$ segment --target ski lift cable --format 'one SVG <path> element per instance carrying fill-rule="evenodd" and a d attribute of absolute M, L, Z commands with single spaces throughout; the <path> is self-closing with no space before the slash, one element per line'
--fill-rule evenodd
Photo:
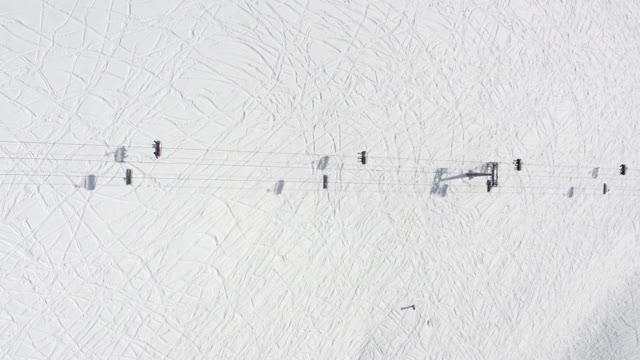
<path fill-rule="evenodd" d="M 162 180 L 175 180 L 175 182 L 196 181 L 201 181 L 207 183 L 194 185 L 178 184 L 156 184 L 160 187 L 166 186 L 175 187 L 185 187 L 208 188 L 217 187 L 213 183 L 240 182 L 247 184 L 273 184 L 280 180 L 270 179 L 260 179 L 244 178 L 240 179 L 226 178 L 167 178 L 143 177 L 140 179 L 153 181 Z M 421 190 L 421 192 L 428 191 L 429 187 L 433 186 L 433 183 L 411 183 L 387 182 L 373 181 L 369 182 L 355 181 L 341 181 L 337 183 L 341 186 L 361 185 L 366 186 L 384 186 L 392 188 L 397 187 L 422 187 L 426 190 Z M 514 186 L 508 185 L 501 185 L 500 188 L 515 189 L 567 189 L 567 186 L 536 186 L 518 185 Z M 318 179 L 304 179 L 300 180 L 286 180 L 286 182 L 300 184 L 305 184 L 314 185 L 319 183 Z M 640 188 L 634 188 L 618 187 L 615 191 L 640 191 Z M 569 186 L 576 190 L 586 190 L 593 189 L 593 187 L 577 186 Z M 9 182 L 0 182 L 1 185 L 21 183 L 19 182 L 11 181 Z M 70 177 L 65 175 L 54 175 L 53 177 Z M 50 176 L 42 176 L 46 180 Z M 149 182 L 139 183 L 142 184 L 149 184 Z M 113 177 L 108 181 L 113 181 Z M 110 182 L 102 184 L 104 185 Z"/>
<path fill-rule="evenodd" d="M 10 171 L 14 169 L 0 169 L 0 176 L 48 177 L 55 176 L 67 177 L 80 176 L 85 176 L 91 174 L 98 176 L 111 176 L 100 171 L 87 171 L 79 172 L 78 170 L 68 171 L 58 169 L 54 169 L 45 171 L 41 168 L 37 172 L 31 173 Z M 600 181 L 604 180 L 616 183 L 627 183 L 640 182 L 640 178 L 619 177 L 607 177 L 601 176 L 596 179 L 587 176 L 549 175 L 527 175 L 529 176 L 506 178 L 510 180 L 527 180 L 530 178 L 546 178 L 559 180 L 594 181 Z M 180 180 L 201 180 L 212 179 L 209 177 L 203 178 L 199 178 L 192 176 L 184 176 L 184 172 L 177 172 L 173 173 L 167 172 L 163 172 L 152 176 L 145 173 L 141 178 L 173 179 Z M 360 171 L 371 174 L 385 174 L 384 170 L 374 169 L 362 170 L 345 168 L 340 171 L 352 171 L 356 172 Z M 392 171 L 390 175 L 396 172 L 409 173 L 414 174 L 420 170 L 400 170 L 398 171 Z M 238 165 L 216 164 L 207 164 L 210 165 L 215 165 L 219 167 L 244 167 Z M 423 172 L 416 176 L 430 176 L 436 173 L 434 170 L 427 172 Z M 287 169 L 301 169 L 308 170 L 308 167 L 292 167 L 276 167 Z M 246 165 L 246 167 L 265 168 L 269 166 L 256 166 Z M 198 174 L 205 177 L 208 174 Z M 294 180 L 299 178 L 288 178 Z M 464 175 L 463 172 L 457 175 Z M 371 179 L 372 182 L 378 181 Z"/>
<path fill-rule="evenodd" d="M 84 176 L 89 175 L 87 172 L 65 171 L 54 170 L 54 171 L 38 173 L 16 172 L 10 171 L 0 172 L 0 176 L 13 176 L 36 177 L 63 177 Z M 193 181 L 202 180 L 217 180 L 217 177 L 208 177 L 201 174 L 204 177 L 184 176 L 184 172 L 179 172 L 177 173 L 161 173 L 153 175 L 145 173 L 137 178 L 146 179 L 179 180 L 189 180 Z M 566 178 L 579 179 L 591 179 L 591 177 L 557 176 L 547 176 L 550 177 L 562 179 Z M 606 179 L 616 181 L 629 181 L 634 179 L 618 177 L 616 178 L 602 178 L 602 180 Z M 303 178 L 289 178 L 289 181 L 305 181 L 311 177 L 305 177 Z M 111 175 L 99 172 L 96 172 L 91 175 L 102 176 L 109 176 Z M 372 179 L 366 182 L 369 183 L 377 183 L 380 179 Z M 248 178 L 238 178 L 232 180 L 253 180 Z M 462 173 L 454 176 L 467 175 L 466 173 Z M 446 179 L 440 179 L 440 181 L 449 181 Z M 433 182 L 427 183 L 419 183 L 422 184 L 432 184 Z M 514 180 L 518 178 L 509 178 L 507 179 Z M 468 177 L 462 177 L 459 179 L 465 179 Z M 533 177 L 542 177 L 540 176 L 530 176 Z M 411 180 L 409 177 L 405 180 Z M 427 173 L 432 174 L 433 172 Z M 1 171 L 5 169 L 0 169 Z"/>
<path fill-rule="evenodd" d="M 215 162 L 207 162 L 202 160 L 210 160 L 209 159 L 189 159 L 194 161 L 189 162 L 171 161 L 165 161 L 161 162 L 153 161 L 128 161 L 123 163 L 136 164 L 154 164 L 154 166 L 184 165 L 195 166 L 243 167 L 262 168 L 303 169 L 310 169 L 309 164 L 300 163 L 301 166 L 295 166 L 295 163 L 277 162 L 266 161 L 262 162 L 251 162 L 246 160 L 226 159 L 215 159 Z M 442 167 L 413 167 L 389 165 L 377 165 L 366 168 L 357 166 L 345 166 L 345 163 L 339 163 L 336 165 L 340 170 L 347 171 L 378 172 L 383 171 L 413 173 L 442 169 Z M 52 161 L 65 162 L 113 163 L 113 161 L 107 158 L 91 159 L 65 158 L 37 157 L 14 157 L 0 156 L 0 159 Z M 533 177 L 550 178 L 559 178 L 586 179 L 594 177 L 585 176 L 564 175 L 561 169 L 559 173 L 551 172 L 544 172 L 532 171 L 518 172 L 512 169 L 506 169 L 511 170 L 517 174 L 519 178 Z M 636 177 L 627 175 L 623 178 L 617 176 L 613 177 L 599 176 L 600 179 L 616 179 L 628 181 L 635 180 L 640 180 L 640 177 Z"/>
<path fill-rule="evenodd" d="M 289 152 L 273 151 L 247 150 L 241 150 L 217 148 L 199 148 L 177 147 L 170 147 L 162 146 L 166 150 L 178 150 L 208 152 L 235 153 L 282 155 L 309 156 L 325 156 L 348 157 L 354 156 L 354 154 L 332 153 Z M 100 147 L 117 148 L 123 146 L 127 148 L 139 148 L 150 149 L 152 146 L 130 145 L 94 144 L 84 143 L 55 142 L 33 141 L 16 141 L 0 140 L 0 143 L 9 144 L 31 144 L 73 146 Z M 425 159 L 406 157 L 375 156 L 375 155 L 367 155 L 371 159 L 406 160 L 422 162 L 426 161 L 435 162 L 472 163 L 482 163 L 487 161 L 481 160 L 449 159 L 436 159 L 438 158 Z M 589 168 L 612 169 L 618 169 L 618 167 L 604 167 L 597 165 L 581 165 L 559 164 L 549 164 L 525 162 L 524 166 L 562 168 Z M 504 162 L 496 161 L 500 164 L 510 164 L 511 162 Z"/>
<path fill-rule="evenodd" d="M 128 148 L 149 148 L 149 146 L 130 145 L 126 145 L 122 144 L 118 145 L 89 143 L 81 143 L 59 142 L 33 141 L 18 141 L 0 140 L 0 143 L 5 144 L 13 144 L 17 145 L 32 144 L 44 145 L 59 146 L 97 147 L 117 147 L 124 146 Z"/>
<path fill-rule="evenodd" d="M 399 193 L 422 194 L 437 198 L 442 195 L 432 194 L 425 190 L 380 189 L 336 189 L 302 188 L 287 188 L 285 192 L 307 192 L 328 191 L 332 193 Z M 215 191 L 224 190 L 235 190 L 256 191 L 265 192 L 265 187 L 237 187 L 215 186 L 208 187 L 183 185 L 145 185 L 139 184 L 134 187 L 166 189 L 211 189 Z M 491 196 L 500 195 L 559 195 L 566 196 L 566 191 L 562 192 L 555 191 L 551 192 L 541 192 L 537 191 L 533 192 L 521 191 L 497 191 L 491 193 Z M 14 186 L 18 185 L 27 186 L 35 186 L 39 187 L 46 186 L 68 186 L 72 185 L 78 187 L 77 185 L 66 183 L 37 183 L 29 182 L 27 183 L 0 183 L 0 186 Z M 486 191 L 461 191 L 449 190 L 448 194 L 452 196 L 460 194 L 470 194 L 485 195 Z M 640 192 L 632 193 L 607 193 L 606 196 L 635 197 L 640 197 Z M 592 191 L 587 193 L 578 193 L 573 195 L 573 197 L 579 197 L 590 196 L 597 197 L 604 196 L 598 191 Z M 115 188 L 123 186 L 116 184 L 99 184 L 98 187 L 111 187 Z"/>

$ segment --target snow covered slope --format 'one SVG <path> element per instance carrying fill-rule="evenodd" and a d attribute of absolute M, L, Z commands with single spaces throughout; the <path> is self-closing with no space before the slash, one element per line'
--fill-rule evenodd
<path fill-rule="evenodd" d="M 335 0 L 319 1 L 155 1 L 21 0 L 0 3 L 0 359 L 640 359 L 640 133 L 640 4 L 633 1 L 604 2 Z M 487 194 L 484 179 L 460 176 L 493 161 L 499 162 L 499 186 Z M 163 154 L 158 160 L 152 155 L 152 140 L 162 140 Z M 133 170 L 132 186 L 124 185 L 125 168 Z M 366 149 L 368 164 L 359 164 L 356 154 Z M 510 163 L 522 157 L 524 169 L 518 173 Z M 617 175 L 621 163 L 630 167 L 626 176 Z M 328 189 L 322 190 L 322 175 L 328 176 Z"/>

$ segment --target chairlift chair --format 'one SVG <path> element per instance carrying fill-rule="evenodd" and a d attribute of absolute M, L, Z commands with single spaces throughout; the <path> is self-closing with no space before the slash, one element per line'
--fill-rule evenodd
<path fill-rule="evenodd" d="M 521 159 L 515 159 L 513 163 L 515 167 L 516 171 L 521 171 L 522 167 L 522 163 Z"/>
<path fill-rule="evenodd" d="M 130 169 L 126 169 L 125 180 L 126 185 L 131 185 L 132 181 L 132 170 Z"/>
<path fill-rule="evenodd" d="M 155 155 L 156 159 L 160 157 L 161 155 L 161 142 L 156 140 L 154 140 L 153 149 L 154 147 L 154 152 L 153 154 Z"/>
<path fill-rule="evenodd" d="M 360 152 L 359 153 L 358 160 L 360 161 L 362 165 L 365 165 L 367 160 L 366 155 L 366 151 L 362 151 Z"/>

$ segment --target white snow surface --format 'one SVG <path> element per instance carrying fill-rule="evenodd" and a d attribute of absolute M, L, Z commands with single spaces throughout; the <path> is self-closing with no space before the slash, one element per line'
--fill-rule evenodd
<path fill-rule="evenodd" d="M 640 135 L 640 2 L 608 1 L 198 0 L 172 1 L 4 0 L 0 6 L 0 359 L 640 359 Z M 485 179 L 460 176 L 492 161 L 499 162 L 499 186 L 487 194 Z M 152 155 L 152 140 L 162 140 L 163 152 L 158 160 Z M 84 188 L 87 175 L 95 175 L 95 190 Z M 124 185 L 124 169 L 132 169 L 132 186 Z M 125 146 L 125 162 L 115 161 L 115 152 Z M 368 151 L 367 165 L 358 163 L 357 152 Z M 522 157 L 524 170 L 517 172 L 510 162 Z M 433 184 L 438 169 L 451 179 Z M 621 163 L 629 165 L 627 176 L 617 175 Z M 328 175 L 328 189 L 322 189 L 322 175 Z"/>

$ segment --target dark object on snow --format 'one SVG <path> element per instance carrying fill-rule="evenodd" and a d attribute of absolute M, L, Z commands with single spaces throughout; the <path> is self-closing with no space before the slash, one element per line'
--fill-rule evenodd
<path fill-rule="evenodd" d="M 491 186 L 493 187 L 497 187 L 498 185 L 498 163 L 496 162 L 492 162 L 491 165 Z"/>
<path fill-rule="evenodd" d="M 490 192 L 492 187 L 497 187 L 498 185 L 498 163 L 496 162 L 492 162 L 487 164 L 491 171 L 489 180 L 487 180 L 487 192 Z"/>
<path fill-rule="evenodd" d="M 572 198 L 574 194 L 574 187 L 572 187 L 574 186 L 570 187 L 567 193 L 567 197 L 569 198 Z"/>
<path fill-rule="evenodd" d="M 597 167 L 592 170 L 592 176 L 594 179 L 598 177 L 599 169 L 598 167 Z"/>
<path fill-rule="evenodd" d="M 96 184 L 97 180 L 95 175 L 89 175 L 85 177 L 83 187 L 87 190 L 91 191 L 95 189 Z"/>
<path fill-rule="evenodd" d="M 159 141 L 154 140 L 154 146 L 153 144 L 154 150 L 154 154 L 157 160 L 161 155 L 161 142 Z"/>
<path fill-rule="evenodd" d="M 625 164 L 621 164 L 620 167 L 620 175 L 626 175 L 626 172 L 627 168 Z"/>
<path fill-rule="evenodd" d="M 609 190 L 606 183 L 603 185 L 603 194 L 606 194 Z"/>
<path fill-rule="evenodd" d="M 327 175 L 323 175 L 323 189 L 327 189 L 328 187 L 328 177 Z"/>
<path fill-rule="evenodd" d="M 365 165 L 366 163 L 366 159 L 367 159 L 366 155 L 366 151 L 363 151 L 359 153 L 359 155 L 358 159 L 361 163 L 361 164 Z"/>
<path fill-rule="evenodd" d="M 521 159 L 517 159 L 513 162 L 515 166 L 515 168 L 517 171 L 521 171 L 522 167 L 522 164 Z"/>
<path fill-rule="evenodd" d="M 401 307 L 401 310 L 406 310 L 411 309 L 415 310 L 415 305 L 410 305 L 412 306 Z"/>
<path fill-rule="evenodd" d="M 131 185 L 132 181 L 132 170 L 130 169 L 126 169 L 126 174 L 125 179 L 126 185 Z"/>
<path fill-rule="evenodd" d="M 282 193 L 285 181 L 283 180 L 278 180 L 275 185 L 274 188 L 274 193 L 278 195 Z"/>

